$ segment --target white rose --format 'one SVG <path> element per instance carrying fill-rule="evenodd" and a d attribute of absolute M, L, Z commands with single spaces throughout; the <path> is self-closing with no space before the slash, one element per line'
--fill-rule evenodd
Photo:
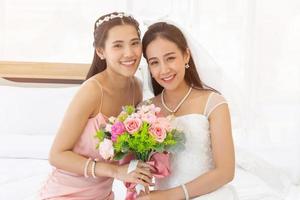
<path fill-rule="evenodd" d="M 110 124 L 106 124 L 105 129 L 105 131 L 110 132 L 111 132 L 112 125 Z"/>
<path fill-rule="evenodd" d="M 113 123 L 111 124 L 115 123 L 116 118 L 112 116 L 113 117 L 109 117 L 109 119 L 108 119 L 110 123 Z"/>
<path fill-rule="evenodd" d="M 112 157 L 113 157 L 114 153 L 113 144 L 111 140 L 105 138 L 100 144 L 99 149 L 99 154 L 106 160 L 107 160 Z"/>

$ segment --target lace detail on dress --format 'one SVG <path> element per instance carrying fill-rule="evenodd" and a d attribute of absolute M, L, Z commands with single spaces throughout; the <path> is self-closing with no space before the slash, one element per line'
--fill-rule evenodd
<path fill-rule="evenodd" d="M 212 92 L 211 94 L 210 92 L 204 111 L 204 115 L 207 117 L 209 117 L 212 112 L 219 106 L 223 104 L 227 104 L 227 102 L 223 96 L 218 94 L 214 92 Z"/>
<path fill-rule="evenodd" d="M 179 185 L 190 181 L 213 168 L 214 167 L 209 129 L 209 123 L 208 119 L 204 116 L 200 114 L 189 114 L 182 116 L 176 117 L 173 126 L 180 130 L 183 130 L 186 136 L 185 149 L 175 155 L 171 155 L 170 159 L 171 163 L 171 176 L 157 181 L 157 187 L 161 189 L 165 189 Z"/>
<path fill-rule="evenodd" d="M 215 93 L 210 93 L 205 110 L 206 115 L 200 114 L 188 114 L 176 117 L 172 125 L 176 128 L 183 131 L 186 137 L 185 149 L 182 151 L 170 156 L 171 175 L 162 179 L 156 179 L 156 189 L 166 189 L 179 186 L 193 180 L 198 177 L 214 168 L 215 166 L 213 158 L 211 141 L 208 116 L 215 108 L 222 104 L 226 103 L 225 99 L 222 96 Z M 234 189 L 226 185 L 209 194 L 194 198 L 198 200 L 237 200 Z"/>

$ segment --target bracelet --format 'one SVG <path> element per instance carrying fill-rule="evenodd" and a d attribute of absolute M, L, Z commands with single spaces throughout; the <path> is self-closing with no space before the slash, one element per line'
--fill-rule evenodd
<path fill-rule="evenodd" d="M 84 177 L 87 178 L 89 177 L 88 172 L 88 167 L 92 159 L 90 158 L 89 157 L 85 163 L 84 168 Z"/>
<path fill-rule="evenodd" d="M 189 195 L 186 187 L 185 184 L 181 184 L 181 186 L 184 192 L 185 198 L 185 200 L 189 200 Z"/>
<path fill-rule="evenodd" d="M 88 168 L 89 164 L 92 159 L 90 158 L 88 158 L 85 164 L 84 171 L 84 177 L 87 178 L 89 177 L 88 172 Z"/>
<path fill-rule="evenodd" d="M 93 178 L 96 179 L 97 177 L 95 172 L 96 164 L 97 163 L 95 159 L 92 164 L 92 173 L 91 173 Z"/>

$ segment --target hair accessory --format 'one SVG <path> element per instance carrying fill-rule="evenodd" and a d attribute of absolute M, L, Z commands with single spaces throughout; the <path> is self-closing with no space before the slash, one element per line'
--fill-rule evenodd
<path fill-rule="evenodd" d="M 117 14 L 112 14 L 108 16 L 107 16 L 103 19 L 99 19 L 96 23 L 96 27 L 99 27 L 102 23 L 110 20 L 116 18 L 130 17 L 130 15 L 125 13 L 119 13 Z"/>

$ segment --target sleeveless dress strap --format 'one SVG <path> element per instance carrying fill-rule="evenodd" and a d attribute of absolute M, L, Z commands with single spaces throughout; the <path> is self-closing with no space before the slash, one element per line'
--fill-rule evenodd
<path fill-rule="evenodd" d="M 101 93 L 101 99 L 98 113 L 100 113 L 102 110 L 102 106 L 104 95 L 101 83 L 96 79 L 94 78 L 90 79 L 95 82 L 100 89 Z"/>
<path fill-rule="evenodd" d="M 208 97 L 204 111 L 204 115 L 208 118 L 213 111 L 219 106 L 223 104 L 227 104 L 227 102 L 223 96 L 218 94 L 214 92 L 211 92 Z"/>
<path fill-rule="evenodd" d="M 101 92 L 101 100 L 98 113 L 102 111 L 102 107 L 104 95 L 103 88 L 101 84 L 97 79 L 93 78 L 90 79 L 90 80 L 95 82 L 99 88 Z M 131 81 L 131 83 L 133 86 L 132 85 L 133 90 L 133 94 L 132 103 L 133 107 L 135 104 L 135 84 L 134 77 Z"/>

